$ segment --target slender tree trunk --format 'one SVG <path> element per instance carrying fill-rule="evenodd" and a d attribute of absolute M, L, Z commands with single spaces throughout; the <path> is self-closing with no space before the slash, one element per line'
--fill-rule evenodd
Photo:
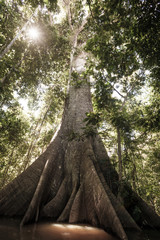
<path fill-rule="evenodd" d="M 123 203 L 123 200 L 121 196 L 123 192 L 123 186 L 122 179 L 123 169 L 122 160 L 122 156 L 121 141 L 121 134 L 120 129 L 121 128 L 117 127 L 117 144 L 118 160 L 118 169 L 119 181 L 118 194 L 118 198 L 121 203 Z"/>
<path fill-rule="evenodd" d="M 121 136 L 119 127 L 117 127 L 117 141 L 118 149 L 117 147 L 118 152 L 117 150 L 118 154 L 118 160 L 119 174 L 119 181 L 121 184 L 122 179 L 122 175 L 123 171 L 122 166 L 122 157 L 121 142 Z"/>
<path fill-rule="evenodd" d="M 7 55 L 7 53 L 15 42 L 20 36 L 22 33 L 26 28 L 30 21 L 27 21 L 20 31 L 19 31 L 12 41 L 10 42 L 0 55 L 0 59 L 2 59 L 3 58 L 6 53 Z"/>
<path fill-rule="evenodd" d="M 136 191 L 137 187 L 136 186 L 136 178 L 137 180 L 136 175 L 136 166 L 134 162 L 133 163 L 133 169 L 131 175 L 132 173 L 132 182 L 134 191 Z"/>

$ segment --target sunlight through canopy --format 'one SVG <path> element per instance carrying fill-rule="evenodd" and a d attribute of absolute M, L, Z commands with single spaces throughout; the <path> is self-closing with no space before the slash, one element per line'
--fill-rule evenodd
<path fill-rule="evenodd" d="M 30 29 L 29 27 L 27 34 L 30 39 L 34 40 L 38 40 L 38 39 L 40 36 L 40 32 L 38 28 L 36 27 L 31 27 Z"/>

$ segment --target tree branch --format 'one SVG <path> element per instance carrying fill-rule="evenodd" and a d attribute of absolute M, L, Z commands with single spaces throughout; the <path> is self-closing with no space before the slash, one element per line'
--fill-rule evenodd
<path fill-rule="evenodd" d="M 91 13 L 92 18 L 95 20 L 95 19 L 92 12 L 91 5 L 90 3 L 92 2 L 89 0 L 88 1 L 89 9 Z"/>
<path fill-rule="evenodd" d="M 112 84 L 113 89 L 123 98 L 126 98 L 126 96 L 123 96 Z"/>
<path fill-rule="evenodd" d="M 68 16 L 68 22 L 71 30 L 73 30 L 72 19 L 71 11 L 70 4 L 70 0 L 63 0 L 64 3 L 67 8 Z"/>

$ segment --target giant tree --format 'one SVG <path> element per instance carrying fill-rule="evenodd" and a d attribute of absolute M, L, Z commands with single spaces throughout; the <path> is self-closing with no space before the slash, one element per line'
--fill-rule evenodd
<path fill-rule="evenodd" d="M 141 214 L 141 219 L 140 226 L 144 223 L 151 226 L 160 227 L 160 219 L 150 206 L 149 206 L 127 186 L 128 197 L 124 198 L 124 205 L 117 199 L 118 191 L 118 175 L 111 163 L 106 151 L 94 125 L 92 124 L 86 124 L 86 113 L 93 112 L 90 90 L 89 77 L 85 72 L 85 67 L 88 56 L 84 49 L 85 43 L 82 37 L 87 23 L 87 18 L 83 4 L 78 1 L 64 1 L 68 10 L 68 23 L 70 34 L 70 39 L 71 51 L 68 77 L 69 85 L 65 102 L 61 125 L 54 136 L 52 141 L 44 153 L 29 167 L 10 183 L 0 191 L 0 215 L 11 216 L 23 216 L 21 223 L 22 225 L 31 220 L 36 221 L 41 217 L 47 217 L 59 222 L 82 223 L 89 223 L 93 225 L 102 227 L 115 233 L 122 239 L 127 239 L 124 228 L 131 228 L 139 230 L 139 228 L 130 209 L 128 198 L 132 199 L 132 208 L 137 207 Z"/>

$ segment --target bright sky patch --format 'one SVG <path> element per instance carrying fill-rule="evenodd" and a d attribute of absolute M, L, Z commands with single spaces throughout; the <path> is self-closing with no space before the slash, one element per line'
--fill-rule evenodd
<path fill-rule="evenodd" d="M 40 33 L 38 29 L 39 28 L 34 27 L 32 27 L 28 29 L 28 34 L 29 38 L 34 39 L 32 40 L 36 40 L 40 37 Z"/>

